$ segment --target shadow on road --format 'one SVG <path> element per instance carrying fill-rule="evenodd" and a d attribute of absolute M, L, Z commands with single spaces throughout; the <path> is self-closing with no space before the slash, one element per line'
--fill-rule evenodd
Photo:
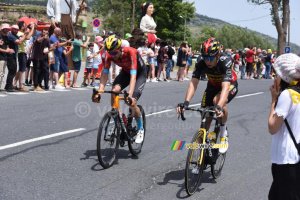
<path fill-rule="evenodd" d="M 90 159 L 96 161 L 97 163 L 92 166 L 91 169 L 93 171 L 101 171 L 105 169 L 99 164 L 99 163 L 97 155 L 97 150 L 88 150 L 84 153 L 85 157 L 84 158 L 80 158 L 80 160 L 86 160 Z M 138 159 L 138 156 L 134 156 L 130 154 L 129 150 L 119 149 L 117 153 L 116 159 L 114 165 L 118 165 L 118 160 L 121 159 Z"/>
<path fill-rule="evenodd" d="M 158 185 L 161 185 L 174 184 L 178 186 L 180 188 L 176 195 L 176 197 L 180 199 L 184 199 L 189 197 L 186 192 L 185 187 L 185 169 L 179 169 L 181 170 L 172 171 L 168 173 L 166 173 L 162 182 L 157 182 Z M 201 187 L 203 182 L 204 183 L 217 183 L 211 176 L 211 172 L 206 170 L 205 172 L 204 170 L 201 180 L 201 184 L 198 188 L 196 192 L 199 192 L 206 188 Z M 183 182 L 181 183 L 177 183 L 181 181 Z"/>

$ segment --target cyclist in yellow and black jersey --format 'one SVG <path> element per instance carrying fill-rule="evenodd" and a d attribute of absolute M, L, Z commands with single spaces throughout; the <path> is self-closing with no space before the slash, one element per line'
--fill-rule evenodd
<path fill-rule="evenodd" d="M 207 87 L 203 95 L 202 103 L 202 107 L 206 107 L 215 106 L 216 108 L 217 117 L 222 117 L 222 123 L 220 129 L 220 138 L 221 144 L 228 144 L 228 136 L 226 128 L 226 124 L 228 115 L 226 104 L 230 102 L 236 95 L 238 91 L 237 77 L 235 73 L 232 69 L 233 63 L 231 57 L 225 54 L 220 52 L 220 44 L 218 40 L 214 38 L 209 38 L 200 46 L 202 57 L 196 64 L 191 81 L 189 87 L 187 91 L 185 102 L 180 105 L 177 109 L 178 114 L 182 112 L 180 106 L 187 108 L 197 88 L 197 86 L 201 75 L 204 71 L 208 78 Z M 221 148 L 218 150 L 222 153 L 227 152 L 227 148 Z M 207 130 L 209 127 L 212 120 L 207 120 Z"/>

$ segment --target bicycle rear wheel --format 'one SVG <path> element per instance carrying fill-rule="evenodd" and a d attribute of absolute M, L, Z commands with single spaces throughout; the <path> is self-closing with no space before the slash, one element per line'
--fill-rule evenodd
<path fill-rule="evenodd" d="M 110 112 L 106 113 L 101 122 L 99 126 L 97 140 L 97 153 L 99 162 L 103 168 L 107 169 L 113 165 L 115 161 L 117 152 L 119 148 L 120 136 L 120 127 L 117 115 L 115 115 Z"/>
<path fill-rule="evenodd" d="M 139 108 L 141 112 L 141 114 L 144 132 L 144 139 L 141 144 L 140 142 L 139 144 L 135 143 L 135 139 L 138 131 L 137 128 L 137 126 L 135 120 L 133 120 L 132 125 L 132 129 L 130 131 L 130 136 L 132 139 L 132 141 L 129 140 L 128 143 L 129 150 L 132 155 L 137 156 L 141 151 L 143 144 L 145 140 L 146 128 L 146 119 L 144 110 L 142 106 L 138 105 Z"/>
<path fill-rule="evenodd" d="M 196 191 L 201 183 L 201 179 L 203 172 L 204 164 L 205 166 L 204 160 L 205 162 L 206 149 L 202 148 L 199 149 L 189 149 L 186 162 L 185 177 L 185 183 L 186 191 L 189 196 L 193 195 Z M 191 143 L 198 143 L 202 144 L 203 142 L 203 131 L 198 131 L 194 136 Z"/>

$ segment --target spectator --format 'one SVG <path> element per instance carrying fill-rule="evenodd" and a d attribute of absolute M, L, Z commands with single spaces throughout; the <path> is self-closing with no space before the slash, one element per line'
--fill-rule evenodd
<path fill-rule="evenodd" d="M 7 34 L 9 33 L 10 29 L 10 28 L 9 24 L 2 24 L 1 28 L 0 39 L 0 90 L 2 87 L 3 78 L 5 74 L 5 70 L 7 63 L 7 54 L 11 54 L 15 53 L 14 49 L 10 49 L 8 44 L 9 42 Z"/>
<path fill-rule="evenodd" d="M 81 47 L 86 48 L 89 42 L 90 37 L 87 37 L 87 39 L 85 43 L 83 45 L 81 41 L 79 41 L 82 37 L 82 32 L 78 30 L 77 30 L 75 34 L 75 38 L 73 42 L 72 43 L 71 50 L 73 51 L 72 54 L 72 58 L 74 67 L 74 71 L 73 80 L 71 87 L 76 88 L 80 88 L 80 86 L 76 84 L 78 74 L 80 70 L 81 66 L 82 58 L 81 51 Z"/>
<path fill-rule="evenodd" d="M 18 45 L 22 44 L 25 39 L 25 38 L 29 33 L 30 32 L 26 32 L 22 37 L 17 36 L 18 30 L 19 32 L 19 28 L 17 25 L 13 25 L 11 28 L 11 33 L 7 34 L 9 47 L 14 50 L 15 53 L 12 54 L 8 53 L 7 56 L 7 67 L 9 72 L 8 72 L 5 89 L 8 91 L 6 92 L 13 92 L 17 91 L 15 89 L 20 89 L 16 87 L 14 89 L 13 85 L 13 79 L 15 78 L 17 69 L 17 64 L 16 60 L 18 49 Z"/>
<path fill-rule="evenodd" d="M 148 64 L 148 60 L 149 56 L 151 53 L 151 52 L 148 47 L 148 40 L 146 37 L 144 46 L 140 47 L 137 49 L 139 52 L 143 60 L 146 65 Z M 147 79 L 146 82 L 149 82 L 150 80 L 151 79 Z"/>
<path fill-rule="evenodd" d="M 188 50 L 187 42 L 185 41 L 184 40 L 181 44 L 179 49 L 178 50 L 177 64 L 176 64 L 179 68 L 177 73 L 177 77 L 176 80 L 179 81 L 183 81 L 184 70 L 186 65 L 187 56 Z"/>
<path fill-rule="evenodd" d="M 148 61 L 149 65 L 148 80 L 150 80 L 150 82 L 158 82 L 155 77 L 155 60 L 154 62 L 155 56 L 155 45 L 153 42 L 149 44 L 148 48 L 150 52 L 149 58 Z"/>
<path fill-rule="evenodd" d="M 82 87 L 88 87 L 86 86 L 90 85 L 90 77 L 93 64 L 93 54 L 94 44 L 90 43 L 88 45 L 88 49 L 86 55 L 86 73 L 84 77 L 83 84 L 82 82 Z M 86 84 L 86 80 L 88 80 L 88 84 Z"/>
<path fill-rule="evenodd" d="M 130 38 L 131 40 L 132 36 L 130 33 L 126 33 L 125 36 L 125 40 L 127 40 L 130 44 Z M 130 45 L 129 44 L 129 46 L 130 46 Z"/>
<path fill-rule="evenodd" d="M 246 60 L 247 64 L 246 68 L 247 74 L 247 79 L 255 79 L 251 77 L 253 69 L 253 65 L 254 59 L 253 57 L 256 53 L 256 47 L 254 47 L 251 45 L 248 46 L 249 50 L 246 52 L 245 56 L 246 54 Z"/>
<path fill-rule="evenodd" d="M 283 54 L 276 59 L 274 66 L 277 75 L 278 75 L 270 89 L 272 98 L 271 108 L 268 123 L 269 131 L 272 136 L 271 159 L 273 181 L 269 193 L 269 199 L 278 199 L 283 200 L 287 199 L 292 200 L 300 199 L 300 144 L 300 122 L 299 118 L 300 112 L 300 59 L 297 55 L 289 53 L 290 54 Z M 292 81 L 296 81 L 296 86 L 288 87 Z"/>
<path fill-rule="evenodd" d="M 168 49 L 167 53 L 168 57 L 167 61 L 166 74 L 166 79 L 171 80 L 173 79 L 170 77 L 170 73 L 172 69 L 172 58 L 175 53 L 175 52 L 172 46 L 173 42 L 171 41 L 169 41 L 168 45 Z"/>
<path fill-rule="evenodd" d="M 68 84 L 68 72 L 69 74 L 68 65 L 68 55 L 70 55 L 71 51 L 69 51 L 64 47 L 62 47 L 63 51 L 61 60 L 60 65 L 60 77 L 63 73 L 64 75 L 64 86 L 67 90 L 68 89 L 71 87 Z M 67 42 L 67 39 L 63 37 L 60 39 L 60 43 Z"/>
<path fill-rule="evenodd" d="M 233 68 L 237 76 L 238 76 L 239 72 L 240 65 L 240 61 L 239 50 L 234 51 L 237 53 L 234 55 L 234 68 Z"/>
<path fill-rule="evenodd" d="M 265 50 L 263 53 L 265 62 L 265 79 L 269 79 L 270 78 L 271 66 L 271 53 L 272 53 L 271 49 L 268 49 L 268 53 L 267 54 Z"/>
<path fill-rule="evenodd" d="M 41 83 L 43 79 L 43 77 L 47 72 L 46 64 L 44 60 L 44 48 L 48 48 L 47 52 L 55 49 L 56 47 L 54 46 L 50 47 L 50 43 L 48 33 L 48 29 L 43 29 L 41 34 L 39 36 L 35 37 L 32 49 L 32 52 L 31 59 L 33 63 L 34 73 L 33 77 L 34 85 L 34 91 L 41 92 L 45 91 L 41 88 Z M 46 81 L 45 82 L 45 84 L 49 84 Z"/>
<path fill-rule="evenodd" d="M 257 61 L 256 65 L 257 73 L 257 77 L 255 78 L 260 79 L 260 76 L 263 63 L 264 59 L 261 49 L 258 49 L 257 52 Z"/>
<path fill-rule="evenodd" d="M 155 74 L 157 74 L 159 67 L 159 65 L 157 61 L 158 54 L 159 48 L 160 50 L 161 41 L 162 40 L 158 39 L 157 38 L 155 47 L 155 51 L 154 54 L 155 52 L 154 62 L 155 70 Z"/>
<path fill-rule="evenodd" d="M 93 56 L 92 54 L 93 59 L 93 63 L 92 67 L 93 67 L 92 81 L 91 86 L 94 87 L 95 87 L 95 79 L 98 72 L 99 70 L 101 74 L 102 69 L 98 70 L 100 69 L 98 68 L 102 66 L 102 61 L 101 54 L 99 54 L 103 51 L 104 47 L 101 43 L 103 40 L 104 39 L 100 36 L 96 36 L 95 41 L 93 48 Z"/>
<path fill-rule="evenodd" d="M 190 80 L 190 77 L 189 79 L 188 74 L 190 66 L 192 66 L 192 58 L 194 54 L 194 52 L 192 50 L 192 46 L 190 43 L 188 46 L 187 60 L 186 65 L 184 72 L 184 80 Z"/>
<path fill-rule="evenodd" d="M 246 54 L 245 56 L 246 52 L 250 49 L 246 48 L 245 47 L 244 52 L 241 48 L 239 51 L 241 66 L 241 79 L 245 79 L 246 65 Z"/>
<path fill-rule="evenodd" d="M 23 74 L 26 70 L 27 55 L 26 48 L 27 40 L 29 40 L 34 33 L 35 35 L 35 28 L 32 28 L 30 32 L 26 35 L 25 39 L 18 47 L 18 56 L 19 70 L 16 75 L 14 83 L 14 88 L 17 88 L 17 82 L 19 82 L 19 91 L 25 92 L 29 92 L 29 90 L 24 87 L 23 84 Z M 18 23 L 19 30 L 17 34 L 18 37 L 23 37 L 23 36 L 25 33 L 26 26 L 23 20 Z M 32 26 L 35 26 L 33 23 Z"/>
<path fill-rule="evenodd" d="M 54 29 L 53 35 L 51 35 L 50 40 L 50 45 L 55 45 L 56 47 L 56 49 L 54 51 L 55 60 L 55 64 L 51 64 L 50 67 L 50 89 L 54 89 L 53 88 L 60 90 L 58 89 L 65 89 L 65 87 L 61 86 L 58 81 L 59 80 L 58 75 L 59 77 L 60 68 L 61 64 L 60 63 L 62 62 L 63 46 L 68 45 L 66 44 L 71 43 L 71 40 L 64 42 L 60 43 L 59 38 L 61 35 L 61 29 L 57 27 L 57 28 Z M 52 86 L 53 82 L 53 78 L 54 76 L 55 86 Z"/>
<path fill-rule="evenodd" d="M 157 80 L 160 81 L 161 81 L 160 78 L 161 71 L 163 71 L 163 79 L 164 77 L 163 81 L 168 82 L 170 81 L 166 79 L 166 72 L 167 56 L 168 58 L 167 51 L 167 43 L 166 41 L 162 41 L 161 44 L 160 48 L 158 52 L 157 61 L 158 61 L 159 69 L 157 73 Z"/>
<path fill-rule="evenodd" d="M 149 43 L 154 42 L 155 44 L 156 40 L 156 36 L 154 35 L 156 32 L 155 27 L 156 29 L 156 25 L 157 26 L 152 16 L 154 9 L 153 3 L 149 2 L 145 2 L 147 3 L 143 3 L 142 10 L 142 18 L 140 24 L 140 29 L 145 33 L 147 33 L 147 36 Z"/>

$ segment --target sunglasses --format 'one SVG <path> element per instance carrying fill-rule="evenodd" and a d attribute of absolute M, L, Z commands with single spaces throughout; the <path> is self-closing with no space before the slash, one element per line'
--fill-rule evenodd
<path fill-rule="evenodd" d="M 216 57 L 203 57 L 204 61 L 213 61 L 215 58 Z"/>
<path fill-rule="evenodd" d="M 114 56 L 118 54 L 119 52 L 120 51 L 115 51 L 113 52 L 108 52 L 108 54 Z"/>

